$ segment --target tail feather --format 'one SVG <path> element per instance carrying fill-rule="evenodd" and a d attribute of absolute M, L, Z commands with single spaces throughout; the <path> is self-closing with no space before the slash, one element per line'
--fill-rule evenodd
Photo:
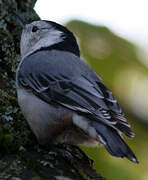
<path fill-rule="evenodd" d="M 93 121 L 92 124 L 93 128 L 94 126 L 96 130 L 99 135 L 98 137 L 102 136 L 100 137 L 102 138 L 101 140 L 106 148 L 110 154 L 117 157 L 121 157 L 121 158 L 125 157 L 132 161 L 133 162 L 138 163 L 138 161 L 136 157 L 132 151 L 124 141 L 115 129 L 112 128 L 101 123 L 99 123 L 95 121 Z M 102 140 L 103 138 L 103 142 Z"/>

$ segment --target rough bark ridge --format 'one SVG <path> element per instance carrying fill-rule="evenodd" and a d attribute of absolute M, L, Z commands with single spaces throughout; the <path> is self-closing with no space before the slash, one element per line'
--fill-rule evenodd
<path fill-rule="evenodd" d="M 38 143 L 29 128 L 21 113 L 17 103 L 16 95 L 15 82 L 15 72 L 18 62 L 20 58 L 19 53 L 19 44 L 20 40 L 21 28 L 18 24 L 16 19 L 13 15 L 13 11 L 17 12 L 20 15 L 28 22 L 30 21 L 39 19 L 38 15 L 37 15 L 33 9 L 36 0 L 22 0 L 24 1 L 16 0 L 0 0 L 0 180 L 12 179 L 13 180 L 38 180 L 43 179 L 56 180 L 54 179 L 80 180 L 85 179 L 83 180 L 94 179 L 103 180 L 104 178 L 97 174 L 93 168 L 93 163 L 79 148 L 75 146 L 65 145 L 61 145 L 54 147 L 39 147 Z"/>

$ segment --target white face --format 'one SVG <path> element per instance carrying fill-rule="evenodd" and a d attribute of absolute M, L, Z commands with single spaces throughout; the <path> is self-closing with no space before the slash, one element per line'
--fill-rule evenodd
<path fill-rule="evenodd" d="M 22 58 L 23 58 L 33 52 L 44 47 L 49 47 L 53 45 L 63 41 L 64 37 L 64 32 L 61 31 L 57 29 L 48 22 L 42 21 L 35 21 L 29 24 L 26 24 L 25 28 L 24 28 L 22 33 L 20 47 L 21 45 L 21 54 Z"/>

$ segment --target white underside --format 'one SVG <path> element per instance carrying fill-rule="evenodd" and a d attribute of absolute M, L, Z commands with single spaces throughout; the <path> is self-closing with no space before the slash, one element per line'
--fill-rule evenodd
<path fill-rule="evenodd" d="M 39 143 L 43 144 L 48 142 L 59 143 L 80 144 L 82 144 L 90 146 L 95 146 L 99 144 L 96 130 L 91 125 L 90 127 L 89 121 L 81 116 L 80 116 L 65 108 L 60 106 L 61 107 L 56 107 L 49 104 L 48 104 L 37 97 L 31 92 L 24 89 L 17 88 L 17 92 L 18 96 L 18 101 L 22 111 L 30 126 L 32 130 L 36 136 L 39 142 Z M 72 124 L 65 129 L 60 132 L 60 128 L 65 122 L 61 121 L 61 117 L 67 114 L 68 113 L 72 113 L 73 115 L 72 121 L 70 123 Z"/>

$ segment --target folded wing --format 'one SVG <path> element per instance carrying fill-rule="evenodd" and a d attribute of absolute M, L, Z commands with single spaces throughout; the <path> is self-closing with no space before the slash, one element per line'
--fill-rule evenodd
<path fill-rule="evenodd" d="M 94 121 L 98 121 L 111 127 L 124 134 L 129 137 L 133 137 L 135 135 L 131 130 L 130 126 L 127 122 L 122 113 L 121 108 L 109 89 L 105 87 L 105 86 L 99 77 L 91 70 L 87 64 L 86 64 L 78 57 L 70 53 L 64 52 L 59 52 L 53 51 L 51 52 L 43 50 L 31 55 L 25 60 L 22 63 L 18 72 L 18 83 L 22 86 L 31 90 L 37 96 L 48 103 L 56 103 L 66 107 L 78 113 L 88 117 Z"/>

